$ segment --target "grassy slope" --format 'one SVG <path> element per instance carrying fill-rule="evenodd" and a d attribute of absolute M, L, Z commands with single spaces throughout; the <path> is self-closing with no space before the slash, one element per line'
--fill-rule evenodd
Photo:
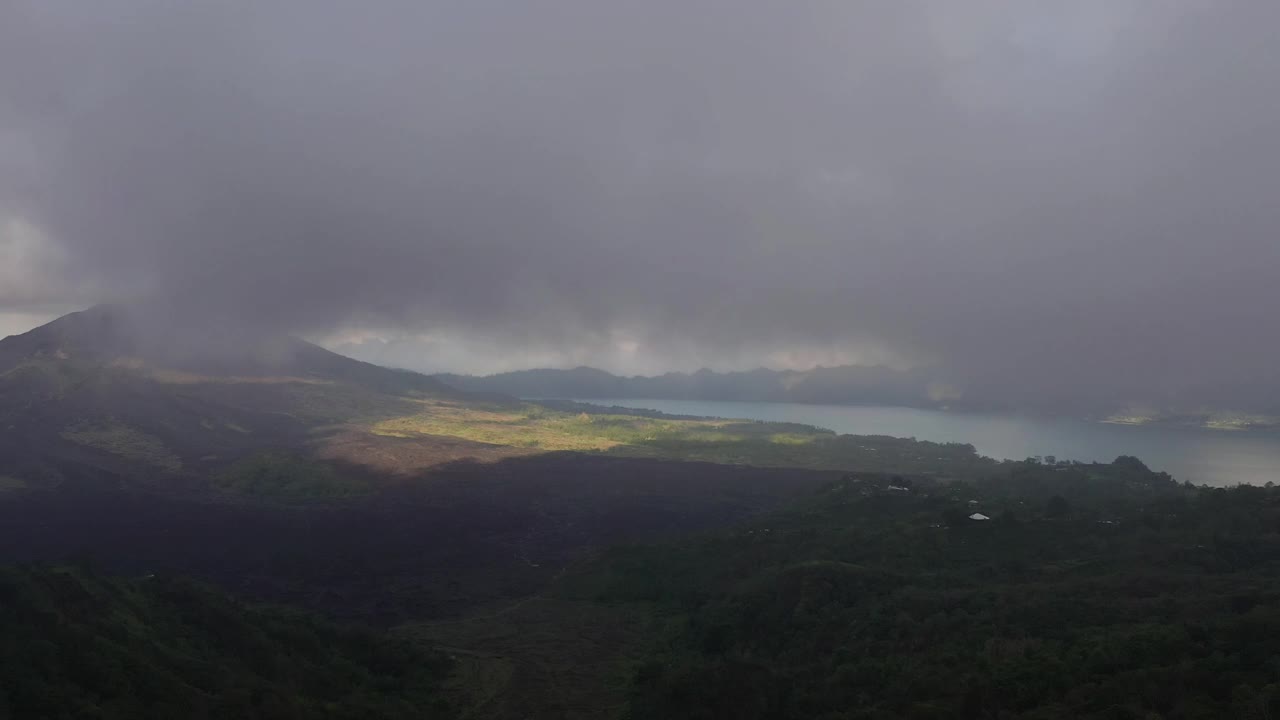
<path fill-rule="evenodd" d="M 978 456 L 969 445 L 936 443 L 874 436 L 840 435 L 807 425 L 716 419 L 700 419 L 560 411 L 529 403 L 506 406 L 488 406 L 451 402 L 423 401 L 418 413 L 372 423 L 372 433 L 396 437 L 446 436 L 515 447 L 607 453 L 628 456 L 830 470 L 852 469 L 931 474 L 969 478 L 996 468 L 996 462 Z"/>

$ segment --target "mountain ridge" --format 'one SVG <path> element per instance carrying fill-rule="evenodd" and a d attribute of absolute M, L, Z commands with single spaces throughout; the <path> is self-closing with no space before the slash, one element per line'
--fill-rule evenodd
<path fill-rule="evenodd" d="M 1280 426 L 1280 399 L 1272 399 L 1266 392 L 1255 389 L 1253 399 L 1246 399 L 1243 393 L 1197 389 L 1178 396 L 1124 398 L 1097 393 L 1045 396 L 1024 395 L 996 387 L 967 385 L 934 366 L 900 370 L 884 366 L 849 365 L 798 370 L 759 368 L 751 370 L 722 372 L 703 368 L 693 372 L 670 372 L 653 376 L 622 376 L 584 365 L 569 369 L 541 368 L 478 376 L 442 372 L 431 377 L 462 391 L 493 392 L 515 397 L 544 399 L 599 400 L 630 398 L 703 401 L 792 403 L 859 406 L 886 406 L 988 413 L 1028 413 L 1127 424 L 1161 424 L 1213 428 L 1272 428 Z"/>
<path fill-rule="evenodd" d="M 55 485 L 80 476 L 94 483 L 113 478 L 121 482 L 203 475 L 237 459 L 260 451 L 286 449 L 311 453 L 321 428 L 346 425 L 363 418 L 412 414 L 422 401 L 456 401 L 470 396 L 422 374 L 384 368 L 345 357 L 294 337 L 261 333 L 230 333 L 213 326 L 194 325 L 183 328 L 153 322 L 145 315 L 120 306 L 102 305 L 64 316 L 28 332 L 0 340 L 0 471 L 34 486 Z"/>
<path fill-rule="evenodd" d="M 184 328 L 160 324 L 150 325 L 132 309 L 117 305 L 104 304 L 67 314 L 25 333 L 0 339 L 0 376 L 31 361 L 67 361 L 185 372 L 216 377 L 298 377 L 353 382 L 381 391 L 400 390 L 453 394 L 453 389 L 421 373 L 386 368 L 344 356 L 290 335 L 233 332 L 218 328 Z"/>
<path fill-rule="evenodd" d="M 438 374 L 433 377 L 460 390 L 497 392 L 522 397 L 601 398 L 637 397 L 671 399 L 852 404 L 880 404 L 927 408 L 943 407 L 959 399 L 959 394 L 952 390 L 929 369 L 898 370 L 884 366 L 852 366 L 818 367 L 806 371 L 760 368 L 744 371 L 719 372 L 704 368 L 692 373 L 670 372 L 655 376 L 622 376 L 585 366 L 568 369 L 536 369 L 481 376 Z"/>

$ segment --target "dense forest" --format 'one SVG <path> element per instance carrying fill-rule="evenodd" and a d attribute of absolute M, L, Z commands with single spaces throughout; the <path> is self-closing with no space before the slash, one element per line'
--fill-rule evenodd
<path fill-rule="evenodd" d="M 413 719 L 451 716 L 439 697 L 438 684 L 449 671 L 446 659 L 412 644 L 362 630 L 338 627 L 301 612 L 249 607 L 192 581 L 156 576 L 130 581 L 101 578 L 83 568 L 14 566 L 0 569 L 0 718 L 92 719 L 254 718 Z"/>
<path fill-rule="evenodd" d="M 1017 463 L 1008 473 L 966 485 L 880 475 L 850 475 L 811 500 L 730 531 L 668 544 L 616 548 L 568 584 L 567 593 L 610 605 L 647 604 L 666 626 L 633 676 L 631 718 L 797 718 L 1268 718 L 1280 714 L 1280 490 L 1269 487 L 1214 489 L 1180 485 L 1129 457 L 1104 465 Z"/>
<path fill-rule="evenodd" d="M 614 546 L 572 563 L 548 586 L 459 619 L 412 623 L 391 635 L 335 626 L 304 613 L 244 604 L 194 582 L 161 575 L 125 580 L 100 577 L 82 567 L 11 566 L 0 573 L 0 717 L 132 718 L 136 717 L 357 718 L 450 717 L 451 707 L 472 717 L 571 717 L 805 719 L 955 718 L 1098 719 L 1269 718 L 1280 712 L 1280 491 L 1269 487 L 1210 488 L 1180 484 L 1131 457 L 1104 464 L 1017 462 L 995 464 L 985 476 L 963 482 L 907 473 L 834 474 L 785 507 L 696 534 Z M 388 596 L 404 590 L 382 584 Z M 433 647 L 456 656 L 449 663 Z"/>

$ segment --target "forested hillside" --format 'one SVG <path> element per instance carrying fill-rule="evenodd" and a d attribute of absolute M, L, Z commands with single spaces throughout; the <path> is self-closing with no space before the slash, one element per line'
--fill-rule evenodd
<path fill-rule="evenodd" d="M 617 548 L 569 584 L 568 595 L 620 607 L 646 604 L 667 626 L 633 676 L 631 718 L 866 718 L 1266 718 L 1280 712 L 1280 492 L 1271 488 L 1207 489 L 1179 485 L 1128 457 L 1108 465 L 1020 465 L 1007 475 L 971 484 L 944 484 L 879 475 L 853 475 L 799 506 L 723 533 L 659 546 Z"/>
<path fill-rule="evenodd" d="M 438 684 L 448 671 L 447 660 L 424 649 L 368 632 L 338 627 L 297 611 L 257 609 L 189 581 L 155 576 L 132 581 L 104 579 L 82 569 L 43 569 L 24 566 L 0 569 L 0 718 L 152 719 L 197 718 L 289 718 L 410 719 L 451 717 L 438 695 Z"/>

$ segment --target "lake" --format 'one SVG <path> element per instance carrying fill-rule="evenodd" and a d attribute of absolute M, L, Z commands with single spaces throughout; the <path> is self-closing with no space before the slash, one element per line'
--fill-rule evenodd
<path fill-rule="evenodd" d="M 1179 480 L 1222 486 L 1280 480 L 1280 433 L 1273 431 L 1231 431 L 1184 427 L 1120 425 L 1072 419 L 1017 415 L 963 413 L 894 407 L 812 405 L 808 404 L 612 398 L 580 400 L 589 403 L 655 410 L 675 414 L 803 423 L 849 434 L 870 434 L 972 444 L 980 454 L 1001 459 L 1021 459 L 1036 455 L 1052 455 L 1060 459 L 1109 462 L 1119 455 L 1137 455 L 1151 468 L 1169 473 Z"/>

